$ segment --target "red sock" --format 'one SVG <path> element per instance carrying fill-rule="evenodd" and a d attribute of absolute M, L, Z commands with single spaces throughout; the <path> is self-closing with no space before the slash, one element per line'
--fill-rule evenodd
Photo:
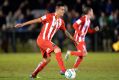
<path fill-rule="evenodd" d="M 78 57 L 73 67 L 75 68 L 79 68 L 78 67 L 82 61 L 83 59 L 82 55 L 81 57 Z"/>
<path fill-rule="evenodd" d="M 61 54 L 63 53 L 60 52 L 58 53 L 56 53 L 56 59 L 58 63 L 60 68 L 62 71 L 66 71 L 65 67 L 64 66 L 63 60 L 62 59 L 62 55 Z"/>
<path fill-rule="evenodd" d="M 81 52 L 75 51 L 71 51 L 71 55 L 79 56 L 83 56 L 83 53 Z"/>
<path fill-rule="evenodd" d="M 46 62 L 44 61 L 40 62 L 39 64 L 32 74 L 33 77 L 37 77 L 35 76 L 47 65 L 50 61 L 50 60 Z"/>

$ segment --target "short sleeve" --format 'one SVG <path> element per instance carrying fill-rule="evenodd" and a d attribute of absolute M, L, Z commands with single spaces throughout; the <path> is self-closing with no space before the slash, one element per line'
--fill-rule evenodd
<path fill-rule="evenodd" d="M 75 22 L 79 25 L 84 22 L 85 22 L 85 18 L 87 17 L 83 16 Z"/>
<path fill-rule="evenodd" d="M 75 22 L 79 25 L 81 23 L 81 19 L 79 19 Z"/>
<path fill-rule="evenodd" d="M 49 20 L 50 18 L 50 14 L 47 14 L 41 17 L 40 18 L 41 22 L 45 22 Z"/>
<path fill-rule="evenodd" d="M 89 26 L 88 30 L 88 34 L 89 32 L 91 34 L 96 32 L 93 28 L 92 30 Z"/>
<path fill-rule="evenodd" d="M 85 21 L 85 16 L 82 17 L 76 21 L 73 25 L 74 29 L 78 29 L 79 25 L 83 24 Z"/>
<path fill-rule="evenodd" d="M 64 31 L 66 30 L 64 21 L 62 19 L 61 22 L 62 23 L 60 29 Z"/>

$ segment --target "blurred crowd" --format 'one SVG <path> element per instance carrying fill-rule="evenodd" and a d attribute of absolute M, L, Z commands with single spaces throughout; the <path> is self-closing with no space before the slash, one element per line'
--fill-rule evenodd
<path fill-rule="evenodd" d="M 26 26 L 22 28 L 16 29 L 13 28 L 16 23 L 20 23 L 37 18 L 49 12 L 54 12 L 56 2 L 61 1 L 65 3 L 66 5 L 66 13 L 63 18 L 64 18 L 66 25 L 68 31 L 73 35 L 74 29 L 73 31 L 72 25 L 76 20 L 82 16 L 82 11 L 84 7 L 92 7 L 94 11 L 95 15 L 95 19 L 93 20 L 92 21 L 91 28 L 93 28 L 98 25 L 99 25 L 100 29 L 100 31 L 95 34 L 88 34 L 86 38 L 87 48 L 88 50 L 99 51 L 113 51 L 112 46 L 112 44 L 118 41 L 119 41 L 119 9 L 118 0 L 12 0 L 14 1 L 8 0 L 0 0 L 0 45 L 1 49 L 5 52 L 9 52 L 9 45 L 15 53 L 17 50 L 17 42 L 18 42 L 24 46 L 27 42 L 33 46 L 35 51 L 36 49 L 35 40 L 40 31 L 42 24 L 35 24 Z M 55 39 L 54 39 L 57 44 L 63 49 L 64 47 L 62 46 L 67 46 L 69 49 L 72 48 L 72 42 L 68 41 L 65 38 L 63 33 L 59 31 L 56 35 Z"/>

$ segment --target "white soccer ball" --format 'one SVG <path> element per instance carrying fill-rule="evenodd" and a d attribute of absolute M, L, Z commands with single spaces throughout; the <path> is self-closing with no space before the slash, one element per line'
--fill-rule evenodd
<path fill-rule="evenodd" d="M 67 69 L 65 73 L 65 77 L 68 79 L 74 79 L 76 77 L 76 73 L 74 69 Z"/>

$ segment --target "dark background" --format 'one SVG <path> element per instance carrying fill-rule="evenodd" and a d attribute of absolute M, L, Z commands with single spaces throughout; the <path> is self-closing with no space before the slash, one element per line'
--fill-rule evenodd
<path fill-rule="evenodd" d="M 64 18 L 66 25 L 67 30 L 73 35 L 74 29 L 73 31 L 72 24 L 82 15 L 82 11 L 84 7 L 92 7 L 94 11 L 95 15 L 95 19 L 93 20 L 92 21 L 91 28 L 93 28 L 98 25 L 100 27 L 100 31 L 94 34 L 87 34 L 86 39 L 87 49 L 90 51 L 106 51 L 111 52 L 113 51 L 112 46 L 112 44 L 118 41 L 119 41 L 119 1 L 117 0 L 0 0 L 0 52 L 7 52 L 5 53 L 12 52 L 28 52 L 32 51 L 34 52 L 38 52 L 39 50 L 37 46 L 35 41 L 40 31 L 42 24 L 35 24 L 26 26 L 22 28 L 16 29 L 13 28 L 14 25 L 18 23 L 20 23 L 33 19 L 38 18 L 46 13 L 50 12 L 54 12 L 55 8 L 55 4 L 59 1 L 61 1 L 65 3 L 68 10 L 67 11 L 63 18 Z M 58 31 L 53 40 L 62 50 L 73 49 L 75 49 L 73 43 L 68 39 L 67 39 L 61 31 Z"/>

